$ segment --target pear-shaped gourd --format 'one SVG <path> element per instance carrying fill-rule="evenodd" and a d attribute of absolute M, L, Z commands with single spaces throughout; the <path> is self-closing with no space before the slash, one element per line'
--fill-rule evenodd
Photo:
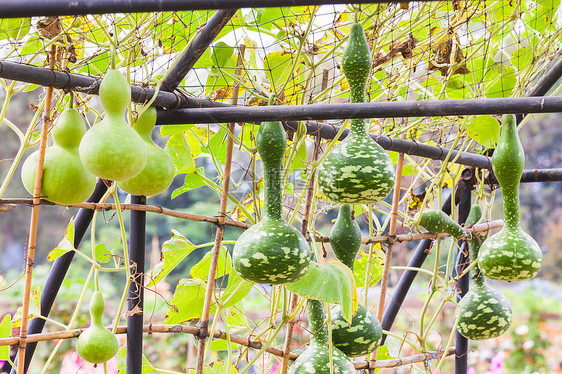
<path fill-rule="evenodd" d="M 156 107 L 149 107 L 138 119 L 133 128 L 141 137 L 145 143 L 147 152 L 147 161 L 145 167 L 139 174 L 132 178 L 119 183 L 119 187 L 129 194 L 136 195 L 144 195 L 151 196 L 156 195 L 164 191 L 169 187 L 173 180 L 174 174 L 174 167 L 173 162 L 168 154 L 154 143 L 151 137 L 152 131 L 156 123 Z"/>
<path fill-rule="evenodd" d="M 457 328 L 460 334 L 469 339 L 474 340 L 482 340 L 494 338 L 499 336 L 506 332 L 510 325 L 512 320 L 512 310 L 511 305 L 507 299 L 503 295 L 486 284 L 484 276 L 476 264 L 474 270 L 476 273 L 476 277 L 470 290 L 461 300 L 459 304 L 461 307 Z M 481 216 L 481 208 L 477 205 L 473 205 L 466 222 L 467 226 L 477 223 Z M 480 247 L 481 240 L 478 236 L 474 235 L 470 242 L 470 249 L 471 257 L 473 261 L 477 258 Z"/>
<path fill-rule="evenodd" d="M 365 119 L 352 119 L 350 131 L 347 137 L 334 148 L 324 159 L 319 169 L 318 180 L 323 193 L 331 200 L 342 203 L 375 203 L 385 198 L 394 186 L 395 174 L 391 159 L 381 146 L 372 139 L 366 131 Z M 348 45 L 342 57 L 342 68 L 350 87 L 351 102 L 364 102 L 364 95 L 366 83 L 371 67 L 371 55 L 362 24 L 355 23 L 351 28 Z"/>
<path fill-rule="evenodd" d="M 356 372 L 353 364 L 346 355 L 333 345 L 332 348 L 332 368 L 330 368 L 330 349 L 328 345 L 328 331 L 324 316 L 323 305 L 321 301 L 315 300 L 308 300 L 307 305 L 310 327 L 310 331 L 312 335 L 309 347 L 297 358 L 289 370 L 289 374 L 308 374 L 312 373 L 319 374 L 355 374 Z"/>
<path fill-rule="evenodd" d="M 103 296 L 99 291 L 95 291 L 92 296 L 89 307 L 91 318 L 91 325 L 85 331 L 80 334 L 76 346 L 77 353 L 85 360 L 91 363 L 103 363 L 114 357 L 118 350 L 118 343 L 115 335 L 106 329 L 102 324 L 102 317 L 105 306 Z"/>
<path fill-rule="evenodd" d="M 81 163 L 78 151 L 78 145 L 86 130 L 82 119 L 78 111 L 73 108 L 68 108 L 63 111 L 51 133 L 55 144 L 45 150 L 41 196 L 50 201 L 55 203 L 68 205 L 81 203 L 88 199 L 95 189 L 96 178 Z M 21 175 L 23 184 L 28 191 L 33 195 L 39 151 L 35 151 L 24 162 Z"/>
<path fill-rule="evenodd" d="M 413 219 L 422 227 L 433 233 L 447 233 L 456 238 L 464 237 L 465 233 L 462 227 L 443 211 L 435 209 L 427 209 L 422 212 L 417 214 Z"/>
<path fill-rule="evenodd" d="M 241 277 L 252 282 L 268 284 L 280 284 L 293 282 L 299 279 L 306 273 L 310 260 L 311 255 L 307 241 L 301 233 L 282 218 L 282 192 L 281 188 L 282 174 L 282 160 L 286 150 L 287 141 L 285 132 L 280 122 L 267 122 L 261 124 L 257 134 L 257 148 L 264 166 L 265 212 L 263 219 L 246 231 L 238 238 L 233 251 L 233 261 L 235 269 Z"/>
<path fill-rule="evenodd" d="M 492 279 L 509 281 L 524 280 L 532 278 L 539 272 L 542 264 L 542 253 L 538 245 L 533 238 L 523 231 L 520 225 L 519 216 L 519 185 L 524 165 L 524 152 L 517 133 L 515 115 L 503 115 L 500 139 L 492 158 L 493 170 L 502 189 L 503 201 L 504 225 L 500 232 L 490 237 L 483 243 L 479 252 L 478 263 L 484 275 Z"/>
<path fill-rule="evenodd" d="M 98 177 L 115 181 L 122 181 L 134 177 L 142 171 L 147 161 L 147 155 L 145 143 L 141 137 L 128 125 L 124 118 L 124 114 L 131 99 L 131 92 L 130 87 L 126 79 L 118 70 L 110 69 L 102 81 L 99 91 L 100 100 L 105 111 L 105 116 L 103 120 L 88 131 L 83 137 L 79 148 L 80 158 L 87 169 Z"/>
<path fill-rule="evenodd" d="M 340 305 L 335 307 L 332 313 L 332 341 L 335 346 L 348 356 L 355 356 L 366 355 L 374 351 L 380 345 L 382 337 L 382 328 L 380 323 L 374 313 L 363 305 L 359 304 L 356 314 L 352 318 L 351 323 L 347 322 L 342 315 Z M 337 219 L 331 231 L 330 238 L 330 242 L 334 253 L 339 260 L 353 271 L 354 263 L 355 258 L 360 248 L 361 242 L 361 231 L 358 224 L 351 216 L 351 206 L 348 204 L 343 204 L 340 209 Z"/>

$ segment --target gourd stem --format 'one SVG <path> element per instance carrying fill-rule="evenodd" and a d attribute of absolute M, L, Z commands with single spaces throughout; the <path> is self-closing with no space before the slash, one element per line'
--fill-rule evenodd
<path fill-rule="evenodd" d="M 326 345 L 328 342 L 328 333 L 327 326 L 325 322 L 325 316 L 323 308 L 323 304 L 321 301 L 309 299 L 307 302 L 307 306 L 310 328 L 310 332 L 312 335 L 312 341 L 313 341 L 320 345 Z"/>
<path fill-rule="evenodd" d="M 366 127 L 365 120 L 363 119 L 353 119 L 351 120 L 350 131 L 350 135 L 355 135 L 366 134 Z"/>
<path fill-rule="evenodd" d="M 282 177 L 281 164 L 276 165 L 266 165 L 265 170 L 264 178 L 265 200 L 265 216 L 268 218 L 277 219 L 281 219 L 282 205 L 282 200 L 281 181 Z"/>

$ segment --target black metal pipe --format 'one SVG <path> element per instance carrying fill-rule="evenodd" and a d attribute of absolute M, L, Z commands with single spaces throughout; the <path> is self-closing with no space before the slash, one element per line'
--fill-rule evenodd
<path fill-rule="evenodd" d="M 71 1 L 65 0 L 29 0 L 24 2 L 12 1 L 3 3 L 0 18 L 8 18 L 40 16 L 84 15 L 89 14 L 122 13 L 152 12 L 165 11 L 199 10 L 246 8 L 280 7 L 314 5 L 343 4 L 348 2 L 343 0 L 75 0 Z M 355 0 L 354 3 L 395 3 L 399 1 L 379 0 Z M 419 2 L 427 2 L 436 0 L 415 0 Z"/>
<path fill-rule="evenodd" d="M 58 89 L 69 90 L 73 90 L 90 94 L 98 94 L 101 78 L 97 78 L 68 72 L 37 67 L 29 65 L 6 61 L 0 61 L 0 78 L 2 78 L 46 86 L 51 86 Z M 229 104 L 216 102 L 206 99 L 199 99 L 191 97 L 178 93 L 174 93 L 161 90 L 158 93 L 153 105 L 170 109 L 173 108 L 198 108 L 222 106 L 229 106 Z M 136 85 L 131 86 L 133 101 L 143 103 L 151 99 L 156 91 L 152 88 L 149 88 Z"/>
<path fill-rule="evenodd" d="M 131 312 L 127 319 L 127 342 L 126 373 L 131 374 L 142 373 L 143 335 L 143 322 L 144 280 L 143 276 L 145 269 L 145 241 L 146 219 L 146 212 L 134 210 L 131 212 L 130 231 L 129 254 L 129 261 L 131 268 L 131 273 L 132 281 L 129 287 L 128 294 L 128 311 Z M 133 196 L 131 198 L 131 204 L 146 204 L 146 196 Z"/>
<path fill-rule="evenodd" d="M 42 290 L 40 300 L 40 311 L 42 316 L 48 317 L 56 297 L 76 252 L 71 251 L 58 258 L 54 261 Z M 90 209 L 79 209 L 74 222 L 75 235 L 74 238 L 74 247 L 78 248 L 83 237 L 93 217 L 94 211 Z M 101 178 L 97 184 L 93 193 L 87 202 L 99 202 L 107 190 L 107 186 Z M 30 321 L 27 331 L 28 335 L 41 333 L 45 324 L 45 319 L 39 318 L 35 318 Z M 24 372 L 27 372 L 32 358 L 38 342 L 27 343 L 26 348 L 24 364 Z M 12 369 L 10 374 L 16 374 L 16 370 Z"/>
<path fill-rule="evenodd" d="M 521 182 L 522 183 L 543 182 L 547 182 L 562 181 L 562 171 L 561 167 L 556 169 L 544 169 L 524 170 L 522 175 Z"/>
<path fill-rule="evenodd" d="M 162 84 L 164 90 L 169 91 L 174 91 L 187 74 L 193 67 L 205 51 L 231 18 L 235 15 L 238 9 L 235 8 L 231 9 L 222 9 L 217 11 L 208 21 L 176 63 L 168 73 Z"/>

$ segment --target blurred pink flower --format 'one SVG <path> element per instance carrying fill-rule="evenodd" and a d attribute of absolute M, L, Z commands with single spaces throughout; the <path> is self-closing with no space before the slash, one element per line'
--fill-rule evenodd
<path fill-rule="evenodd" d="M 485 374 L 499 374 L 503 373 L 504 361 L 506 357 L 506 353 L 504 351 L 500 351 L 491 359 L 491 363 L 490 370 Z"/>
<path fill-rule="evenodd" d="M 278 371 L 277 370 L 280 366 L 280 362 L 278 361 L 277 361 L 272 368 L 267 374 L 274 374 Z"/>
<path fill-rule="evenodd" d="M 94 364 L 89 363 L 84 360 L 74 351 L 65 355 L 61 369 L 60 374 L 104 374 L 103 364 L 99 364 L 94 367 Z M 118 374 L 118 365 L 115 357 L 107 362 L 107 374 Z"/>

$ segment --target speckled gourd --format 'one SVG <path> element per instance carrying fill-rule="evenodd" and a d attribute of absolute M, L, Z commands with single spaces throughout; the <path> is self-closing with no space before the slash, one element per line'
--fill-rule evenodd
<path fill-rule="evenodd" d="M 256 141 L 258 152 L 262 160 L 264 169 L 265 211 L 263 219 L 242 234 L 238 239 L 234 247 L 233 254 L 234 268 L 242 278 L 253 282 L 267 284 L 282 284 L 296 281 L 306 273 L 311 257 L 309 246 L 303 235 L 295 228 L 286 222 L 282 216 L 282 162 L 286 149 L 287 141 L 285 132 L 280 122 L 264 122 L 259 128 Z"/>
<path fill-rule="evenodd" d="M 352 318 L 351 323 L 347 322 L 342 315 L 341 310 L 341 306 L 337 305 L 332 312 L 332 341 L 335 346 L 348 356 L 355 356 L 366 355 L 374 351 L 380 345 L 382 338 L 382 328 L 380 323 L 372 311 L 360 303 L 356 313 Z M 353 271 L 354 263 L 355 258 L 360 248 L 361 242 L 361 231 L 357 222 L 352 217 L 350 204 L 343 204 L 340 209 L 337 219 L 331 231 L 330 238 L 330 242 L 334 253 L 338 259 Z"/>
<path fill-rule="evenodd" d="M 124 76 L 117 69 L 109 69 L 102 81 L 99 91 L 100 100 L 105 111 L 105 116 L 102 121 L 87 131 L 80 144 L 79 151 L 81 161 L 90 172 L 101 178 L 116 181 L 122 181 L 132 178 L 142 171 L 147 161 L 147 155 L 145 143 L 141 137 L 129 125 L 125 120 L 124 116 L 131 98 L 130 86 Z"/>
<path fill-rule="evenodd" d="M 427 209 L 419 213 L 414 217 L 414 221 L 417 221 L 420 226 L 432 233 L 447 233 L 456 238 L 459 238 L 465 235 L 463 228 L 448 215 L 441 210 L 435 209 Z"/>
<path fill-rule="evenodd" d="M 461 300 L 459 304 L 461 307 L 457 328 L 460 334 L 469 339 L 474 340 L 482 340 L 494 338 L 499 336 L 506 332 L 510 325 L 512 320 L 512 310 L 511 305 L 507 299 L 499 292 L 490 287 L 485 281 L 485 277 L 480 271 L 477 264 L 473 270 L 476 274 L 470 290 Z M 479 205 L 473 205 L 466 223 L 467 226 L 477 223 L 482 215 L 481 209 Z M 481 238 L 474 234 L 470 242 L 471 257 L 473 261 L 477 258 L 480 247 Z"/>
<path fill-rule="evenodd" d="M 76 346 L 77 353 L 85 360 L 91 363 L 103 363 L 114 357 L 118 350 L 118 343 L 115 335 L 105 328 L 102 323 L 102 317 L 105 307 L 103 296 L 99 291 L 94 291 L 90 303 L 89 307 L 91 319 L 91 325 L 84 331 L 79 336 Z"/>
<path fill-rule="evenodd" d="M 68 205 L 81 203 L 90 197 L 95 187 L 96 177 L 87 170 L 81 162 L 78 151 L 80 141 L 86 131 L 84 123 L 78 111 L 73 108 L 67 108 L 61 114 L 51 133 L 54 145 L 45 150 L 41 196 L 51 202 Z M 35 151 L 26 159 L 22 167 L 21 178 L 26 189 L 33 195 L 39 151 Z"/>
<path fill-rule="evenodd" d="M 328 332 L 323 309 L 323 304 L 320 300 L 307 300 L 307 307 L 310 326 L 310 331 L 312 335 L 309 347 L 297 358 L 289 370 L 289 374 L 355 374 L 356 372 L 353 364 L 345 354 L 336 347 L 332 345 L 332 370 L 330 370 L 330 349 L 328 345 Z"/>
<path fill-rule="evenodd" d="M 502 189 L 503 201 L 504 225 L 500 232 L 490 237 L 483 243 L 479 253 L 478 260 L 480 268 L 486 277 L 497 280 L 515 281 L 533 278 L 540 270 L 542 263 L 542 253 L 539 246 L 531 236 L 524 232 L 520 225 L 519 216 L 519 185 L 524 165 L 524 151 L 518 136 L 515 115 L 504 115 L 502 121 L 502 127 L 499 141 L 492 158 L 493 170 Z"/>
<path fill-rule="evenodd" d="M 394 168 L 391 159 L 381 146 L 372 139 L 367 132 L 364 119 L 352 119 L 349 135 L 333 149 L 324 159 L 319 168 L 318 181 L 322 191 L 328 199 L 342 203 L 375 203 L 385 198 L 390 192 L 394 184 L 395 176 Z M 350 87 L 350 95 L 352 103 L 365 102 L 365 88 L 372 62 L 369 48 L 362 25 L 355 22 L 351 28 L 348 45 L 342 57 L 342 68 Z"/>
<path fill-rule="evenodd" d="M 151 137 L 152 131 L 156 123 L 156 107 L 149 107 L 141 114 L 133 126 L 133 128 L 141 137 L 146 145 L 147 157 L 147 161 L 145 166 L 139 174 L 132 178 L 119 183 L 119 187 L 129 194 L 152 196 L 159 194 L 167 189 L 173 181 L 174 175 L 174 168 L 173 161 L 167 153 L 153 142 Z"/>

